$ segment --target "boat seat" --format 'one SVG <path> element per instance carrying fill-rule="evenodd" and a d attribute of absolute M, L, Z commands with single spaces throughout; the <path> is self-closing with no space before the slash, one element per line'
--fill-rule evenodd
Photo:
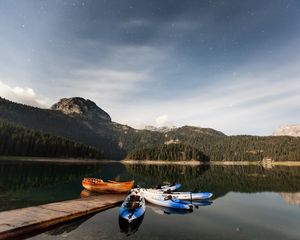
<path fill-rule="evenodd" d="M 131 195 L 130 197 L 130 201 L 140 201 L 140 196 L 138 195 Z"/>
<path fill-rule="evenodd" d="M 171 197 L 173 196 L 169 195 L 165 197 L 164 200 L 171 200 L 173 198 Z"/>
<path fill-rule="evenodd" d="M 167 194 L 171 194 L 173 192 L 169 189 L 163 192 L 163 193 Z"/>
<path fill-rule="evenodd" d="M 131 210 L 134 209 L 138 208 L 140 206 L 139 202 L 135 201 L 130 201 L 129 203 L 128 201 L 127 208 Z"/>

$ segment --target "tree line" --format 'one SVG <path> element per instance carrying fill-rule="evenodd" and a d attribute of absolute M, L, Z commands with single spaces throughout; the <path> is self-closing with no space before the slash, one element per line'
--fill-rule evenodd
<path fill-rule="evenodd" d="M 204 161 L 209 161 L 209 158 L 205 155 L 198 149 L 189 145 L 181 144 L 164 144 L 156 147 L 146 148 L 138 150 L 134 150 L 128 154 L 127 159 L 138 160 L 156 160 L 177 161 L 189 161 L 193 160 Z"/>
<path fill-rule="evenodd" d="M 68 139 L 39 131 L 27 128 L 1 120 L 0 121 L 0 155 L 9 156 L 22 156 L 45 157 L 79 158 L 89 158 L 98 159 L 102 158 L 102 154 L 95 148 L 90 146 L 87 146 L 81 143 L 69 140 Z"/>
<path fill-rule="evenodd" d="M 42 109 L 35 107 L 28 106 L 23 104 L 15 103 L 0 97 L 0 119 L 5 121 L 23 126 L 35 130 L 63 137 L 76 142 L 80 142 L 86 145 L 94 147 L 100 152 L 101 152 L 106 159 L 120 159 L 125 157 L 125 153 L 123 153 L 119 146 L 111 126 L 112 124 L 106 121 L 88 121 L 81 118 L 71 117 L 62 113 L 61 112 L 47 109 Z"/>
<path fill-rule="evenodd" d="M 274 161 L 300 161 L 300 137 L 276 136 L 268 136 L 264 137 L 254 136 L 240 135 L 242 136 L 230 136 L 218 139 L 213 142 L 199 142 L 195 144 L 200 149 L 209 156 L 212 161 L 260 161 L 264 159 L 270 159 Z"/>
<path fill-rule="evenodd" d="M 160 146 L 167 142 L 175 141 L 198 149 L 212 161 L 260 161 L 266 158 L 270 158 L 275 161 L 300 161 L 300 137 L 275 136 L 269 136 L 265 137 L 241 135 L 237 136 L 227 136 L 220 132 L 213 129 L 187 126 L 177 128 L 167 132 L 159 132 L 144 130 L 139 130 L 115 123 L 83 120 L 79 118 L 70 117 L 59 112 L 43 109 L 36 108 L 8 101 L 0 97 L 0 118 L 13 123 L 38 131 L 45 132 L 77 142 L 81 142 L 86 145 L 94 147 L 108 159 L 124 159 L 127 153 L 129 157 L 132 151 Z"/>
<path fill-rule="evenodd" d="M 270 159 L 274 161 L 300 161 L 300 137 L 278 136 L 264 136 L 266 137 L 242 135 L 234 136 L 219 136 L 207 135 L 196 133 L 190 134 L 186 129 L 184 133 L 181 131 L 177 130 L 167 133 L 169 138 L 156 138 L 156 141 L 151 142 L 149 139 L 144 141 L 145 148 L 141 147 L 141 144 L 137 144 L 136 147 L 132 146 L 133 150 L 129 151 L 127 158 L 136 158 L 141 157 L 141 159 L 145 159 L 145 153 L 149 151 L 154 152 L 156 158 L 161 157 L 155 153 L 163 151 L 160 146 L 171 139 L 183 144 L 188 145 L 200 151 L 212 161 L 261 161 L 265 159 Z"/>

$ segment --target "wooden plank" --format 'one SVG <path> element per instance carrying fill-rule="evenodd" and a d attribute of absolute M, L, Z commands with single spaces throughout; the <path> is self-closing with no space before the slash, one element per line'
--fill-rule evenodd
<path fill-rule="evenodd" d="M 72 220 L 111 208 L 117 206 L 124 201 L 125 195 L 123 194 L 105 194 L 101 195 L 73 200 L 66 201 L 47 204 L 25 208 L 17 209 L 8 211 L 0 212 L 0 239 L 12 239 L 21 238 L 30 234 L 32 235 L 36 232 L 41 232 L 46 229 L 48 229 L 52 226 L 56 226 Z"/>

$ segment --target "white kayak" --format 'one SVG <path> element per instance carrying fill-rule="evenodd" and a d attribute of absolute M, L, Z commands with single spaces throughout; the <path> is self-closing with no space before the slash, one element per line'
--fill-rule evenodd
<path fill-rule="evenodd" d="M 146 193 L 148 192 L 143 192 L 142 194 L 148 202 L 161 206 L 166 207 L 172 208 L 181 209 L 192 211 L 193 207 L 193 205 L 189 203 L 178 199 L 174 199 L 170 197 L 165 198 L 161 197 L 157 197 L 153 198 L 153 195 L 150 195 Z"/>
<path fill-rule="evenodd" d="M 173 183 L 175 184 L 164 185 L 154 190 L 163 191 L 175 191 L 175 190 L 180 188 L 181 186 L 181 184 L 179 183 Z"/>
<path fill-rule="evenodd" d="M 123 203 L 119 209 L 119 214 L 120 218 L 122 218 L 130 223 L 140 218 L 144 215 L 145 211 L 145 200 L 143 196 L 137 191 L 132 191 L 126 198 Z"/>
<path fill-rule="evenodd" d="M 140 191 L 142 193 L 146 192 L 148 195 L 153 197 L 154 198 L 165 198 L 168 196 L 172 196 L 173 199 L 189 200 L 193 201 L 194 200 L 203 200 L 211 198 L 213 195 L 212 193 L 208 192 L 199 192 L 195 193 L 189 192 L 176 192 L 166 191 L 162 191 L 158 189 L 149 189 L 141 188 Z"/>

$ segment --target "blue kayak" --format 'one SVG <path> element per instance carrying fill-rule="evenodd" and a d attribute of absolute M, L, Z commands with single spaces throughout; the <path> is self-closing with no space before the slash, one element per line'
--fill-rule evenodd
<path fill-rule="evenodd" d="M 144 197 L 139 194 L 141 193 L 135 192 L 131 192 L 126 198 L 119 209 L 119 217 L 129 222 L 130 223 L 137 219 L 141 218 L 144 215 L 145 211 L 145 201 Z"/>
<path fill-rule="evenodd" d="M 203 200 L 201 201 L 193 201 L 192 204 L 197 207 L 202 206 L 208 206 L 212 204 L 214 202 L 210 200 Z"/>
<path fill-rule="evenodd" d="M 123 218 L 121 217 L 119 217 L 119 223 L 120 231 L 128 236 L 132 235 L 133 234 L 138 231 L 139 228 L 143 221 L 144 214 L 142 216 L 136 219 L 131 222 L 129 222 Z"/>
<path fill-rule="evenodd" d="M 168 215 L 173 214 L 180 215 L 184 215 L 192 213 L 192 211 L 189 211 L 185 209 L 179 209 L 166 207 L 160 206 L 153 204 L 150 203 L 148 204 L 147 205 L 148 210 L 149 208 L 157 214 L 162 215 L 166 214 Z"/>
<path fill-rule="evenodd" d="M 189 203 L 178 199 L 174 199 L 172 198 L 166 199 L 161 197 L 161 198 L 158 197 L 154 198 L 150 195 L 146 194 L 148 193 L 143 193 L 144 196 L 147 201 L 154 204 L 165 207 L 173 208 L 178 209 L 183 209 L 191 211 L 193 210 L 193 205 Z"/>

